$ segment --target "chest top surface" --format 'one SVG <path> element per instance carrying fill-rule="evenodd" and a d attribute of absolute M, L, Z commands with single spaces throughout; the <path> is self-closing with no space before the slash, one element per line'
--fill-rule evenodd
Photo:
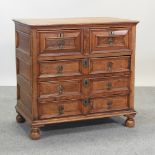
<path fill-rule="evenodd" d="M 106 17 L 88 17 L 86 18 L 61 18 L 45 19 L 14 19 L 14 21 L 19 23 L 31 26 L 44 26 L 49 25 L 47 26 L 54 25 L 77 25 L 94 24 L 110 24 L 114 23 L 114 24 L 131 23 L 135 23 L 135 24 L 139 22 L 135 20 L 122 19 L 118 18 Z"/>

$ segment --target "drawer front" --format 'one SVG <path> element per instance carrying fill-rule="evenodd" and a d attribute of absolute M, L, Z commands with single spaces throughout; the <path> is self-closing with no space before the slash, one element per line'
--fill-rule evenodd
<path fill-rule="evenodd" d="M 75 80 L 66 80 L 62 81 L 58 80 L 54 81 L 40 82 L 39 85 L 39 93 L 40 91 L 39 95 L 40 99 L 44 99 L 47 98 L 51 100 L 64 99 L 80 98 L 82 94 L 81 80 L 77 80 L 79 79 Z"/>
<path fill-rule="evenodd" d="M 52 77 L 69 76 L 82 75 L 83 73 L 82 64 L 82 60 L 61 60 L 59 61 L 44 61 L 40 62 L 40 78 L 45 77 Z"/>
<path fill-rule="evenodd" d="M 90 74 L 105 73 L 110 73 L 121 72 L 125 72 L 130 70 L 130 58 L 129 56 L 125 56 L 123 57 L 115 57 L 99 58 L 93 58 L 91 59 Z"/>
<path fill-rule="evenodd" d="M 42 32 L 39 33 L 39 37 L 40 53 L 42 54 L 49 53 L 65 55 L 71 53 L 69 52 L 76 54 L 82 54 L 83 50 L 83 44 L 80 43 L 84 41 L 82 39 L 83 37 L 82 30 L 78 29 L 76 30 L 54 30 Z"/>
<path fill-rule="evenodd" d="M 77 101 L 73 101 L 69 100 L 70 101 L 66 101 L 52 102 L 45 102 L 39 103 L 39 113 L 40 119 L 48 118 L 59 117 L 71 116 L 76 115 L 80 115 L 81 113 L 81 101 L 75 100 Z"/>
<path fill-rule="evenodd" d="M 91 103 L 92 105 L 92 109 L 91 113 L 102 112 L 110 111 L 125 110 L 129 109 L 129 101 L 128 101 L 129 99 L 127 95 L 123 96 L 110 97 L 106 98 L 98 98 L 92 99 Z"/>
<path fill-rule="evenodd" d="M 98 53 L 109 52 L 111 50 L 115 51 L 113 50 L 125 49 L 129 49 L 129 29 L 127 28 L 112 28 L 108 29 L 92 29 L 90 32 L 91 38 L 91 52 L 94 53 Z"/>
<path fill-rule="evenodd" d="M 115 92 L 115 94 L 121 92 L 129 92 L 129 77 L 120 77 L 114 78 L 108 77 L 110 78 L 105 79 L 107 78 L 99 78 L 93 79 L 91 80 L 92 88 L 91 87 L 92 92 L 91 96 L 96 97 L 94 96 L 99 96 L 108 95 L 112 93 L 114 94 Z"/>

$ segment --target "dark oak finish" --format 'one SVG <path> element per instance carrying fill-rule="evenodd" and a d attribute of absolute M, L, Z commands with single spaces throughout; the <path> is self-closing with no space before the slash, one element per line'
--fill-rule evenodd
<path fill-rule="evenodd" d="M 134 117 L 136 113 L 134 109 L 134 82 L 135 50 L 135 43 L 136 27 L 137 21 L 113 18 L 104 18 L 86 18 L 64 19 L 32 19 L 14 20 L 16 32 L 16 57 L 17 79 L 17 101 L 16 110 L 18 114 L 16 118 L 17 122 L 22 123 L 26 120 L 31 126 L 30 137 L 35 140 L 40 138 L 40 127 L 49 124 L 101 118 L 115 116 L 123 116 L 128 117 L 124 125 L 128 127 L 134 127 L 135 124 Z"/>

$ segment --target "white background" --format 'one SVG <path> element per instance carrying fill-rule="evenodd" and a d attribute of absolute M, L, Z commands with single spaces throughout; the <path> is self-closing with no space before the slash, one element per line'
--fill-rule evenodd
<path fill-rule="evenodd" d="M 136 60 L 136 86 L 155 86 L 155 24 L 155 5 L 154 0 L 92 0 L 0 0 L 0 85 L 9 85 L 13 86 L 16 85 L 15 62 L 15 55 L 14 24 L 11 19 L 18 18 L 38 18 L 77 17 L 94 17 L 99 16 L 114 17 L 134 19 L 141 21 L 137 26 L 137 37 Z"/>

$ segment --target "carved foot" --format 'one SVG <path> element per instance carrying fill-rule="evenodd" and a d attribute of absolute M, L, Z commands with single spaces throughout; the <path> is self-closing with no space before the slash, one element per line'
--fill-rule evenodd
<path fill-rule="evenodd" d="M 37 127 L 32 127 L 31 131 L 30 132 L 30 137 L 32 140 L 36 140 L 40 139 L 40 129 Z"/>
<path fill-rule="evenodd" d="M 129 115 L 131 116 L 127 116 L 126 115 L 127 119 L 125 122 L 125 126 L 131 128 L 135 126 L 135 124 L 134 115 Z"/>
<path fill-rule="evenodd" d="M 24 123 L 25 121 L 25 119 L 19 114 L 17 114 L 16 119 L 17 122 L 20 123 Z"/>

